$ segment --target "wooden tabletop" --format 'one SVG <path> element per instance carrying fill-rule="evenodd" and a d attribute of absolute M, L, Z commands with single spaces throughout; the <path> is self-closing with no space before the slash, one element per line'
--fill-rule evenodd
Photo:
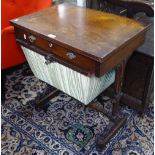
<path fill-rule="evenodd" d="M 39 35 L 60 45 L 64 47 L 91 58 L 97 61 L 101 62 L 119 48 L 119 49 L 126 45 L 132 38 L 136 36 L 141 34 L 145 29 L 143 25 L 133 20 L 128 18 L 115 15 L 94 10 L 83 8 L 72 5 L 66 4 L 62 4 L 60 5 L 52 7 L 33 14 L 27 15 L 11 21 L 12 24 L 18 27 L 21 27 L 34 32 Z M 48 37 L 49 33 L 55 36 L 55 38 Z"/>

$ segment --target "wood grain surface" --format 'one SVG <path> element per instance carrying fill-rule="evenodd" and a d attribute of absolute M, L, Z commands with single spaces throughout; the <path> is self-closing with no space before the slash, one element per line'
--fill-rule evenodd
<path fill-rule="evenodd" d="M 79 7 L 71 5 L 65 4 L 60 5 L 51 7 L 42 11 L 35 13 L 22 17 L 17 20 L 12 20 L 11 23 L 16 26 L 28 30 L 26 31 L 30 30 L 37 35 L 39 35 L 64 47 L 74 51 L 83 55 L 85 55 L 97 61 L 102 62 L 104 61 L 105 57 L 109 56 L 113 52 L 114 52 L 119 48 L 123 46 L 134 37 L 141 34 L 146 29 L 143 25 L 131 19 L 125 17 L 121 17 L 116 15 Z M 54 39 L 47 36 L 50 34 L 52 34 L 56 36 Z"/>

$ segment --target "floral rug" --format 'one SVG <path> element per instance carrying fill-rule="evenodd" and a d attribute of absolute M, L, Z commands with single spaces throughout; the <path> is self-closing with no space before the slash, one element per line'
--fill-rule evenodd
<path fill-rule="evenodd" d="M 153 135 L 153 119 L 154 115 L 153 110 L 153 104 L 150 104 L 144 117 L 140 117 L 136 111 L 129 109 L 125 106 L 121 107 L 121 113 L 128 116 L 127 122 L 110 141 L 102 152 L 97 152 L 95 145 L 95 137 L 103 133 L 110 121 L 107 117 L 85 106 L 69 96 L 61 92 L 54 98 L 47 103 L 48 109 L 46 113 L 43 110 L 39 111 L 35 109 L 35 103 L 46 94 L 55 90 L 55 89 L 34 77 L 28 65 L 26 64 L 15 71 L 10 72 L 6 77 L 5 86 L 5 100 L 2 104 L 1 116 L 2 120 L 1 127 L 1 154 L 4 155 L 154 155 L 153 148 L 154 144 Z M 111 112 L 111 99 L 105 96 L 104 97 L 105 102 L 104 104 L 104 108 L 107 112 Z M 101 108 L 102 108 L 101 104 L 94 100 L 94 104 Z"/>

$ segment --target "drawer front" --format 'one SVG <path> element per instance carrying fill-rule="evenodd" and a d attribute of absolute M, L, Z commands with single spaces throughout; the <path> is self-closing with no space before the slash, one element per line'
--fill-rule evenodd
<path fill-rule="evenodd" d="M 57 56 L 61 59 L 62 59 L 68 63 L 81 68 L 82 69 L 86 70 L 92 73 L 96 72 L 95 71 L 95 61 L 94 61 L 89 58 L 83 56 L 67 49 L 54 43 L 37 36 L 32 34 L 33 33 L 28 32 L 18 29 L 15 30 L 16 34 L 16 37 L 21 40 L 29 44 L 41 49 L 46 52 L 55 54 Z"/>

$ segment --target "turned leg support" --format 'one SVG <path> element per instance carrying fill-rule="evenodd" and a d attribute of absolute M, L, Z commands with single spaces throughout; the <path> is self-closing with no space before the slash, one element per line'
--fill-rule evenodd
<path fill-rule="evenodd" d="M 126 63 L 126 61 L 124 61 L 119 65 L 117 66 L 116 70 L 116 74 L 114 86 L 114 96 L 112 102 L 113 102 L 112 115 L 114 115 L 118 112 L 120 99 L 122 95 L 122 89 L 123 79 Z"/>
<path fill-rule="evenodd" d="M 111 99 L 112 97 L 112 105 L 113 103 L 112 111 L 112 115 L 116 115 L 119 109 L 119 103 L 121 98 L 123 94 L 122 91 L 122 87 L 124 74 L 126 63 L 126 61 L 124 61 L 116 67 L 116 74 L 115 78 L 114 87 L 113 89 L 108 89 L 106 93 L 105 92 L 101 94 L 97 97 L 97 99 L 101 104 L 102 102 L 103 108 L 104 106 L 104 101 L 102 97 L 103 97 L 104 93 L 108 95 Z"/>
<path fill-rule="evenodd" d="M 55 97 L 59 94 L 59 92 L 57 89 L 48 94 L 38 101 L 36 101 L 35 109 L 38 111 L 43 110 L 46 112 L 48 107 L 45 105 L 49 102 L 48 101 Z"/>

